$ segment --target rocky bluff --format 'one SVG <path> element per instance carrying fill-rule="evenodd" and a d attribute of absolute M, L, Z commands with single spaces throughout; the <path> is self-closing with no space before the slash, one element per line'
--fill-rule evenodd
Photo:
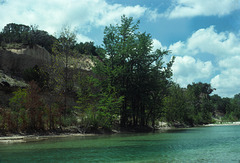
<path fill-rule="evenodd" d="M 0 70 L 2 70 L 4 74 L 9 74 L 20 77 L 25 69 L 35 67 L 33 66 L 37 65 L 40 67 L 44 66 L 46 64 L 50 63 L 51 57 L 50 53 L 39 45 L 35 45 L 32 47 L 26 46 L 19 49 L 12 49 L 0 50 Z"/>

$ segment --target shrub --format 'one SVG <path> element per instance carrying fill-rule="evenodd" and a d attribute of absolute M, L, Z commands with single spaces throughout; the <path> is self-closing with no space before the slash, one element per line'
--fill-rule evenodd
<path fill-rule="evenodd" d="M 49 75 L 38 67 L 36 64 L 33 68 L 31 68 L 25 69 L 24 73 L 23 74 L 23 79 L 27 82 L 35 81 L 38 85 L 41 89 L 42 88 L 47 85 L 49 79 Z"/>
<path fill-rule="evenodd" d="M 26 102 L 27 91 L 28 90 L 24 89 L 19 88 L 17 91 L 13 92 L 13 96 L 14 97 L 10 98 L 9 103 L 11 110 L 19 112 L 18 111 L 21 109 L 19 108 L 23 108 Z"/>

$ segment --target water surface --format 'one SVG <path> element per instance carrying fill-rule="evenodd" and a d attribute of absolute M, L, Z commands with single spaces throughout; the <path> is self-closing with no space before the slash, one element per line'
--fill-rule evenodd
<path fill-rule="evenodd" d="M 220 126 L 216 127 L 205 127 L 173 130 L 163 133 L 133 134 L 121 134 L 104 136 L 82 137 L 60 138 L 47 140 L 38 142 L 34 142 L 14 144 L 0 144 L 0 162 L 239 162 L 240 158 L 240 126 Z"/>

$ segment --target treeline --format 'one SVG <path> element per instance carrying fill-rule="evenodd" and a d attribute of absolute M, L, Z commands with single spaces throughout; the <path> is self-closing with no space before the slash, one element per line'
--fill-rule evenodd
<path fill-rule="evenodd" d="M 10 23 L 5 26 L 0 34 L 0 38 L 1 46 L 5 48 L 6 44 L 13 43 L 20 43 L 32 46 L 36 44 L 43 46 L 45 49 L 51 52 L 51 46 L 56 39 L 56 38 L 51 35 L 48 34 L 48 32 L 42 30 L 38 30 L 38 27 L 36 26 L 29 26 L 20 24 Z"/>
<path fill-rule="evenodd" d="M 212 123 L 218 123 L 232 121 L 236 121 L 240 119 L 240 98 L 239 94 L 235 95 L 234 98 L 223 98 L 215 94 L 211 95 L 214 90 L 209 83 L 193 83 L 188 85 L 187 88 L 182 88 L 177 84 L 172 84 L 169 90 L 169 95 L 164 98 L 164 110 L 166 121 L 176 125 L 183 125 L 183 124 L 192 126 L 197 125 Z"/>
<path fill-rule="evenodd" d="M 229 122 L 238 121 L 240 120 L 240 94 L 235 94 L 233 98 L 229 98 L 225 97 L 226 98 L 222 98 L 216 94 L 211 96 L 211 103 L 214 110 L 214 115 L 215 117 L 216 113 L 222 113 L 222 121 L 227 121 L 225 122 L 231 121 Z"/>
<path fill-rule="evenodd" d="M 42 132 L 48 130 L 52 130 L 58 128 L 56 127 L 64 124 L 63 120 L 61 116 L 62 108 L 60 104 L 56 103 L 53 105 L 48 105 L 39 95 L 41 91 L 37 84 L 33 81 L 31 81 L 28 88 L 24 89 L 19 89 L 18 91 L 14 92 L 14 96 L 9 100 L 9 108 L 0 108 L 0 130 L 1 134 L 8 132 L 14 133 L 25 132 L 29 133 L 38 132 Z"/>
<path fill-rule="evenodd" d="M 29 45 L 31 47 L 36 44 L 41 46 L 51 53 L 52 53 L 52 44 L 59 39 L 51 35 L 47 32 L 43 30 L 39 30 L 37 25 L 33 25 L 29 26 L 21 24 L 10 23 L 5 26 L 4 27 L 0 33 L 0 44 L 3 49 L 7 48 L 9 44 L 16 43 L 25 45 Z M 94 43 L 90 41 L 91 42 L 82 42 L 78 43 L 76 42 L 72 48 L 79 52 L 81 54 L 91 55 L 98 56 L 97 52 L 99 47 L 94 46 Z"/>
<path fill-rule="evenodd" d="M 187 88 L 182 88 L 171 80 L 172 74 L 172 66 L 174 63 L 174 56 L 169 62 L 165 63 L 162 59 L 167 55 L 169 55 L 169 51 L 158 49 L 153 52 L 153 41 L 150 34 L 139 32 L 139 21 L 135 22 L 133 18 L 129 18 L 122 16 L 120 25 L 110 25 L 104 29 L 103 47 L 93 48 L 87 48 L 89 44 L 90 47 L 94 47 L 93 43 L 82 43 L 77 43 L 76 39 L 76 35 L 67 28 L 64 28 L 58 37 L 51 46 L 51 52 L 55 57 L 50 64 L 43 68 L 36 67 L 26 70 L 24 74 L 24 79 L 30 83 L 28 88 L 16 91 L 10 100 L 9 107 L 0 109 L 0 131 L 5 132 L 34 132 L 60 129 L 65 127 L 74 126 L 80 132 L 87 132 L 92 129 L 97 129 L 101 128 L 110 129 L 118 127 L 124 128 L 141 129 L 151 126 L 153 128 L 157 127 L 159 121 L 165 121 L 177 126 L 182 125 L 186 125 L 191 126 L 216 122 L 219 118 L 223 121 L 237 121 L 240 117 L 240 95 L 237 95 L 233 98 L 222 98 L 217 95 L 211 95 L 214 90 L 209 83 L 193 83 L 188 85 Z M 79 54 L 86 53 L 86 49 L 93 55 L 94 50 L 98 57 L 91 57 L 93 62 L 91 72 L 80 70 L 77 62 Z"/>

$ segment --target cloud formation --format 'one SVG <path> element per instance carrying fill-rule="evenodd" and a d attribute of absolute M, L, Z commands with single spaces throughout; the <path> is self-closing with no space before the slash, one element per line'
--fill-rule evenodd
<path fill-rule="evenodd" d="M 39 28 L 47 31 L 51 34 L 60 30 L 63 25 L 68 24 L 73 28 L 80 30 L 82 34 L 80 37 L 86 40 L 91 40 L 87 36 L 83 36 L 84 33 L 90 32 L 92 27 L 97 27 L 106 26 L 112 23 L 115 24 L 124 13 L 127 16 L 132 16 L 137 19 L 144 14 L 147 9 L 138 5 L 134 6 L 124 6 L 120 4 L 109 4 L 104 0 L 86 0 L 82 1 L 76 0 L 53 0 L 49 1 L 35 0 L 34 3 L 30 0 L 25 0 L 19 1 L 13 0 L 9 0 L 4 3 L 0 4 L 0 15 L 5 15 L 1 17 L 0 26 L 1 29 L 7 24 L 12 22 L 22 24 L 31 25 L 35 24 L 39 25 Z"/>
<path fill-rule="evenodd" d="M 195 55 L 199 53 L 207 53 L 212 54 L 219 57 L 223 57 L 236 55 L 240 54 L 240 39 L 233 33 L 229 32 L 225 32 L 217 33 L 213 26 L 211 26 L 205 29 L 200 29 L 195 32 L 194 32 L 190 38 L 188 38 L 186 42 L 180 41 L 170 45 L 169 49 L 175 54 L 180 55 Z"/>
<path fill-rule="evenodd" d="M 155 39 L 153 39 L 153 50 L 151 51 L 154 51 L 158 49 L 165 50 L 167 50 L 167 47 L 162 45 L 162 44 L 159 40 Z"/>
<path fill-rule="evenodd" d="M 229 58 L 227 58 L 223 59 L 218 62 L 220 71 L 220 73 L 215 76 L 215 77 L 211 79 L 211 85 L 216 89 L 215 93 L 226 97 L 234 97 L 232 96 L 240 92 L 240 69 L 239 65 L 240 61 L 240 54 Z"/>
<path fill-rule="evenodd" d="M 202 80 L 206 79 L 210 77 L 213 71 L 213 66 L 211 62 L 211 61 L 204 62 L 199 60 L 197 60 L 190 56 L 182 56 L 184 57 L 177 56 L 174 63 L 172 68 L 173 70 L 173 80 L 178 83 L 183 87 L 186 87 L 187 85 L 197 81 L 198 80 Z"/>
<path fill-rule="evenodd" d="M 235 10 L 240 9 L 240 1 L 238 0 L 173 0 L 172 2 L 172 6 L 168 9 L 169 10 L 162 15 L 168 18 L 183 18 L 187 17 L 204 16 L 222 16 L 230 14 L 231 12 Z"/>
<path fill-rule="evenodd" d="M 200 29 L 195 32 L 185 41 L 180 41 L 173 44 L 168 47 L 172 52 L 172 54 L 177 56 L 173 68 L 174 80 L 184 87 L 188 84 L 210 78 L 210 83 L 217 91 L 213 92 L 226 97 L 231 97 L 236 94 L 240 92 L 240 69 L 239 65 L 240 61 L 240 38 L 236 34 L 229 32 L 223 32 L 217 33 L 213 25 L 205 29 Z M 214 56 L 219 59 L 215 60 L 216 64 L 213 66 L 212 62 L 208 61 L 204 62 L 196 58 L 206 53 Z M 213 72 L 218 72 L 215 76 L 211 79 Z"/>

